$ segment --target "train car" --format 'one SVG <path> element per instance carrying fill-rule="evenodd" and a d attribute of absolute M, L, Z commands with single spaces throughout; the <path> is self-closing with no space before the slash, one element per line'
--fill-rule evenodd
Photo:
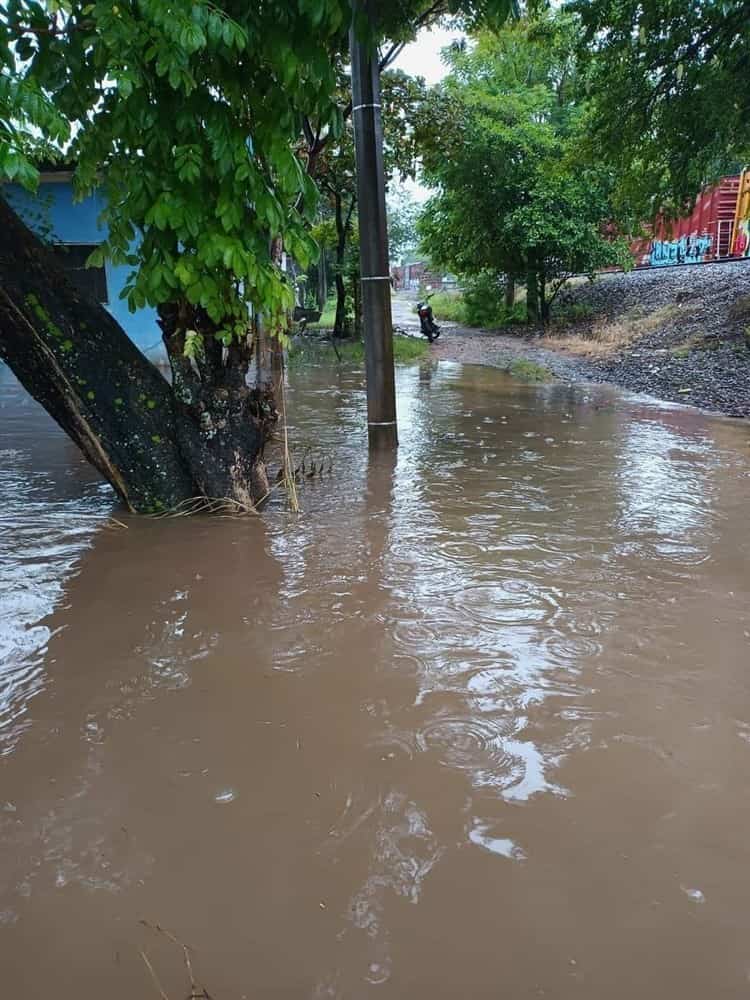
<path fill-rule="evenodd" d="M 750 244 L 747 215 L 750 204 L 750 170 L 741 174 L 725 176 L 716 184 L 706 187 L 699 195 L 690 216 L 674 220 L 658 219 L 649 236 L 632 242 L 631 247 L 637 267 L 653 267 L 696 264 L 739 256 L 749 256 L 736 251 L 743 238 L 736 234 L 745 232 L 745 248 Z M 741 205 L 743 189 L 747 191 L 746 204 Z M 739 213 L 744 209 L 744 229 Z"/>
<path fill-rule="evenodd" d="M 732 256 L 740 258 L 750 257 L 750 170 L 744 170 L 740 176 L 732 238 Z"/>

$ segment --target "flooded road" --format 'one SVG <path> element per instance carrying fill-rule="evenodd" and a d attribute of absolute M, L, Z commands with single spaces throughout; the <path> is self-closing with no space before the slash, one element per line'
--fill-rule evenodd
<path fill-rule="evenodd" d="M 516 386 L 493 370 L 428 363 L 398 371 L 402 445 L 395 466 L 367 463 L 361 376 L 322 368 L 292 373 L 288 399 L 296 444 L 333 456 L 333 474 L 301 488 L 301 517 L 274 505 L 259 519 L 110 520 L 112 498 L 38 409 L 0 374 L 0 649 L 0 960 L 2 995 L 17 1000 L 127 1000 L 160 996 L 183 1000 L 191 990 L 181 950 L 156 924 L 190 945 L 195 978 L 216 998 L 582 998 L 596 1000 L 741 998 L 750 992 L 750 427 L 622 396 L 604 387 Z"/>

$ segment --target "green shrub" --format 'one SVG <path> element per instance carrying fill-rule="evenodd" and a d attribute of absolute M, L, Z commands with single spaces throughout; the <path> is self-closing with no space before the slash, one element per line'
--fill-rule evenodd
<path fill-rule="evenodd" d="M 464 298 L 466 313 L 466 320 L 469 325 L 480 327 L 490 327 L 500 325 L 505 312 L 504 301 L 504 286 L 497 274 L 492 272 L 483 271 L 475 275 L 467 278 L 464 284 Z"/>
<path fill-rule="evenodd" d="M 511 307 L 505 306 L 505 277 L 493 272 L 483 271 L 466 279 L 464 285 L 464 298 L 467 324 L 471 326 L 492 328 L 526 323 L 526 304 L 520 301 Z"/>
<path fill-rule="evenodd" d="M 465 304 L 462 293 L 448 292 L 438 292 L 429 300 L 435 316 L 438 321 L 445 320 L 462 324 L 467 324 Z"/>
<path fill-rule="evenodd" d="M 503 304 L 498 313 L 498 320 L 496 325 L 501 326 L 509 326 L 524 325 L 528 322 L 527 315 L 527 308 L 525 302 L 516 302 L 513 306 L 508 308 Z"/>
<path fill-rule="evenodd" d="M 430 299 L 434 314 L 437 321 L 443 320 L 477 328 L 493 328 L 526 323 L 526 306 L 522 300 L 509 308 L 505 306 L 505 286 L 503 277 L 491 272 L 484 271 L 479 274 L 464 279 L 464 290 L 460 292 L 437 292 Z"/>
<path fill-rule="evenodd" d="M 554 324 L 560 326 L 572 325 L 576 323 L 590 319 L 595 315 L 595 310 L 590 304 L 583 302 L 568 302 L 564 304 L 553 305 L 551 312 L 551 317 Z"/>

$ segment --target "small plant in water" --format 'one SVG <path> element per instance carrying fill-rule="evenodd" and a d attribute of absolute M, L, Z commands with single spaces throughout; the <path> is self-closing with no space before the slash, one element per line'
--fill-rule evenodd
<path fill-rule="evenodd" d="M 533 383 L 542 383 L 551 381 L 553 377 L 552 373 L 544 367 L 526 359 L 517 359 L 509 365 L 506 370 L 513 377 L 521 381 Z"/>

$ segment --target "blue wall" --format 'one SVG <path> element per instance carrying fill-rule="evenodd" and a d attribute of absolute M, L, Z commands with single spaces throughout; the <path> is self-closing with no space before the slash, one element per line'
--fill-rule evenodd
<path fill-rule="evenodd" d="M 107 230 L 97 221 L 103 207 L 102 196 L 97 193 L 80 202 L 74 203 L 71 182 L 62 178 L 52 181 L 42 181 L 36 196 L 13 184 L 4 187 L 3 192 L 8 202 L 32 229 L 43 233 L 47 231 L 52 242 L 75 243 L 101 243 L 106 237 Z M 128 266 L 114 266 L 107 260 L 105 267 L 109 301 L 106 307 L 126 331 L 134 342 L 148 355 L 156 360 L 164 356 L 159 327 L 156 322 L 156 311 L 149 307 L 130 314 L 126 302 L 118 298 L 129 273 Z"/>

